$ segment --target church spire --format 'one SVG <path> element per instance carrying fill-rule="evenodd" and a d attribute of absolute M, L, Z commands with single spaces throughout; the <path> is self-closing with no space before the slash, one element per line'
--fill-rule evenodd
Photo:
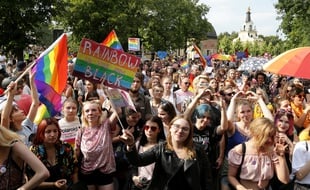
<path fill-rule="evenodd" d="M 248 7 L 248 9 L 246 13 L 246 20 L 245 21 L 246 23 L 251 22 L 251 16 L 250 7 Z"/>

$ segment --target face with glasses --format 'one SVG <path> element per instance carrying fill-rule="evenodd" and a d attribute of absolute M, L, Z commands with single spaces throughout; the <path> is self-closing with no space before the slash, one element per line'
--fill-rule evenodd
<path fill-rule="evenodd" d="M 235 92 L 231 91 L 233 92 L 224 92 L 225 94 L 224 95 L 231 98 L 231 97 L 235 95 Z"/>
<path fill-rule="evenodd" d="M 185 142 L 189 135 L 191 129 L 190 128 L 190 124 L 185 119 L 181 118 L 176 120 L 171 124 L 170 131 L 173 142 L 174 141 L 181 143 Z"/>
<path fill-rule="evenodd" d="M 303 94 L 298 94 L 293 97 L 293 101 L 295 105 L 302 105 L 304 100 L 304 96 L 306 96 L 302 93 Z"/>
<path fill-rule="evenodd" d="M 187 90 L 189 88 L 190 84 L 190 82 L 188 78 L 184 78 L 182 81 L 182 83 L 181 87 L 183 90 Z"/>
<path fill-rule="evenodd" d="M 152 139 L 156 140 L 157 138 L 158 133 L 159 135 L 160 130 L 158 124 L 156 122 L 148 121 L 147 121 L 143 128 L 145 134 L 148 139 Z"/>

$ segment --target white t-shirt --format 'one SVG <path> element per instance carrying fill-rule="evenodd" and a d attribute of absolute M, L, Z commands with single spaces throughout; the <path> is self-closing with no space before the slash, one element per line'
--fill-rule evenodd
<path fill-rule="evenodd" d="M 69 143 L 73 148 L 75 143 L 75 138 L 78 130 L 81 126 L 81 124 L 78 117 L 74 120 L 75 121 L 69 122 L 64 118 L 60 119 L 58 122 L 59 125 L 61 130 L 61 136 L 60 140 Z"/>
<path fill-rule="evenodd" d="M 297 142 L 294 148 L 292 162 L 292 174 L 301 169 L 300 168 L 302 167 L 308 162 L 310 161 L 310 141 L 300 141 L 298 142 Z M 301 180 L 297 180 L 296 178 L 296 182 L 303 184 L 310 184 L 310 173 L 309 173 Z M 307 147 L 308 145 L 308 149 L 307 151 Z"/>

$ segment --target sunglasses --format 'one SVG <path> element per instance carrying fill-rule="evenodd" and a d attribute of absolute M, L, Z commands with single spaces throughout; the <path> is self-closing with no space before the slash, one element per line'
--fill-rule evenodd
<path fill-rule="evenodd" d="M 227 93 L 224 95 L 231 96 L 235 95 L 235 93 L 233 92 L 229 93 Z"/>
<path fill-rule="evenodd" d="M 297 95 L 295 96 L 301 99 L 304 98 L 304 95 L 303 95 L 299 94 L 301 95 Z"/>
<path fill-rule="evenodd" d="M 291 111 L 280 108 L 281 109 L 277 110 L 276 114 L 280 115 L 284 115 L 285 114 L 289 116 L 292 116 L 293 118 L 293 115 Z"/>
<path fill-rule="evenodd" d="M 185 85 L 190 85 L 190 82 L 184 82 Z"/>
<path fill-rule="evenodd" d="M 145 130 L 147 130 L 152 129 L 150 130 L 154 132 L 157 131 L 158 127 L 154 126 L 145 125 L 143 128 Z"/>

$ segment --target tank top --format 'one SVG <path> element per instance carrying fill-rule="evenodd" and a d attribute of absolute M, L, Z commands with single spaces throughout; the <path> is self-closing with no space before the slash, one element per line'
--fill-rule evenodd
<path fill-rule="evenodd" d="M 1 173 L 0 174 L 0 190 L 14 190 L 22 186 L 24 182 L 24 168 L 20 168 L 17 163 L 13 160 L 12 155 L 12 148 L 14 145 L 17 141 L 15 141 L 14 140 L 13 145 L 10 149 L 9 154 L 7 159 L 1 167 L 2 170 L 6 170 L 5 172 Z"/>
<path fill-rule="evenodd" d="M 247 141 L 248 139 L 248 137 L 242 134 L 239 130 L 236 124 L 234 124 L 235 126 L 235 132 L 232 136 L 227 138 L 227 145 L 225 150 L 225 154 L 226 158 L 228 156 L 228 152 L 237 145 Z"/>

